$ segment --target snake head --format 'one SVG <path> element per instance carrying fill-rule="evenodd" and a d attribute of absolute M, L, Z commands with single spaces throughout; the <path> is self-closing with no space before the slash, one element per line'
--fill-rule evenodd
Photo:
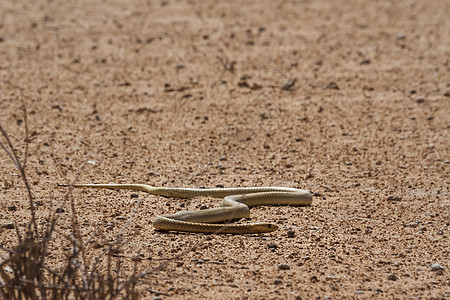
<path fill-rule="evenodd" d="M 278 230 L 278 226 L 274 224 L 270 223 L 263 222 L 261 223 L 255 223 L 251 224 L 251 233 L 262 233 L 273 232 L 277 230 Z"/>

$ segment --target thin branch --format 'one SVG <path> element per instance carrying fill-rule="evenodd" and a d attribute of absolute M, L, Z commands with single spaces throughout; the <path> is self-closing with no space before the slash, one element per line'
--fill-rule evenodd
<path fill-rule="evenodd" d="M 28 180 L 23 167 L 21 164 L 14 147 L 8 135 L 0 124 L 0 131 L 6 140 L 10 150 L 10 152 L 4 144 L 0 140 L 0 145 L 3 149 L 6 152 L 18 169 L 24 182 L 28 195 L 30 208 L 32 217 L 31 222 L 33 226 L 35 237 L 39 236 L 38 235 L 38 228 L 35 215 L 35 210 L 33 202 L 33 198 Z"/>

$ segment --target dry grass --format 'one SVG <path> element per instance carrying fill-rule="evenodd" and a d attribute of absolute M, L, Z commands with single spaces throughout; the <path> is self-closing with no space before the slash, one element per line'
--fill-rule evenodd
<path fill-rule="evenodd" d="M 65 204 L 69 202 L 71 210 L 71 230 L 64 235 L 70 240 L 71 248 L 70 255 L 62 253 L 56 253 L 65 258 L 62 264 L 58 266 L 58 270 L 50 268 L 48 263 L 49 247 L 50 243 L 61 242 L 54 240 L 54 234 L 58 224 L 59 217 L 55 212 L 49 213 L 46 219 L 44 230 L 38 230 L 33 194 L 27 179 L 26 170 L 26 164 L 28 153 L 28 127 L 24 105 L 25 135 L 25 156 L 22 162 L 19 158 L 15 149 L 7 133 L 0 124 L 0 132 L 5 142 L 0 141 L 0 146 L 17 168 L 24 183 L 29 201 L 30 219 L 25 234 L 21 233 L 15 225 L 18 244 L 9 249 L 1 246 L 0 250 L 8 252 L 9 256 L 0 263 L 0 295 L 6 299 L 61 299 L 65 298 L 86 299 L 111 299 L 119 297 L 125 299 L 137 299 L 139 295 L 136 289 L 136 284 L 147 274 L 158 270 L 164 267 L 163 265 L 149 272 L 137 274 L 137 267 L 139 260 L 135 260 L 133 271 L 124 280 L 121 268 L 121 258 L 114 255 L 124 243 L 120 232 L 115 242 L 108 247 L 92 261 L 88 261 L 85 244 L 79 230 L 75 203 L 71 197 L 72 187 L 67 192 L 63 200 Z M 76 182 L 78 175 L 72 183 Z"/>

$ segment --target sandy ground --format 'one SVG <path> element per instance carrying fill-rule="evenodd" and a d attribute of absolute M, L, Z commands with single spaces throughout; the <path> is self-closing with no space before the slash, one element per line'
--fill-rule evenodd
<path fill-rule="evenodd" d="M 71 182 L 87 160 L 78 182 L 146 183 L 157 186 L 194 187 L 284 186 L 304 188 L 315 194 L 312 207 L 253 207 L 252 221 L 271 221 L 281 228 L 274 233 L 249 235 L 215 235 L 162 233 L 154 230 L 151 224 L 156 215 L 187 209 L 197 210 L 202 204 L 218 205 L 218 199 L 167 199 L 138 192 L 78 189 L 73 192 L 84 237 L 98 234 L 89 245 L 93 256 L 121 233 L 133 237 L 121 250 L 125 266 L 131 266 L 133 257 L 141 256 L 140 271 L 149 270 L 167 261 L 163 270 L 147 276 L 139 286 L 143 298 L 310 299 L 360 298 L 433 299 L 450 298 L 450 20 L 450 1 L 129 1 L 7 1 L 0 1 L 0 120 L 23 157 L 25 150 L 25 130 L 22 103 L 26 103 L 31 137 L 27 169 L 40 219 L 50 210 L 62 208 L 60 225 L 55 236 L 55 251 L 69 242 L 64 234 L 70 227 L 70 209 L 61 203 L 66 190 L 55 185 Z M 30 217 L 24 186 L 4 152 L 0 157 L 0 224 L 16 222 L 23 231 Z M 16 242 L 15 230 L 0 228 L 0 243 L 9 247 Z M 122 228 L 134 211 L 133 220 Z"/>

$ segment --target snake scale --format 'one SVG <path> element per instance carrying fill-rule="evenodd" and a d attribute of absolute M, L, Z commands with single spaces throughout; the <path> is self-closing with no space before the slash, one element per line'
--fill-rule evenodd
<path fill-rule="evenodd" d="M 232 220 L 250 217 L 250 207 L 262 205 L 288 205 L 299 206 L 310 205 L 312 202 L 312 197 L 309 191 L 294 188 L 280 187 L 251 187 L 229 188 L 198 189 L 192 188 L 160 187 L 155 187 L 143 184 L 74 184 L 73 187 L 80 188 L 96 188 L 123 189 L 144 191 L 151 194 L 165 197 L 182 198 L 190 198 L 202 196 L 207 196 L 217 198 L 223 198 L 220 207 L 205 209 L 197 211 L 181 211 L 171 215 L 165 215 L 157 216 L 153 223 L 154 227 L 159 230 L 168 231 L 190 232 L 213 233 L 232 233 L 236 234 L 253 233 L 263 233 L 276 231 L 279 227 L 273 223 L 261 222 L 242 224 L 228 224 Z M 224 224 L 213 224 L 220 222 Z"/>

